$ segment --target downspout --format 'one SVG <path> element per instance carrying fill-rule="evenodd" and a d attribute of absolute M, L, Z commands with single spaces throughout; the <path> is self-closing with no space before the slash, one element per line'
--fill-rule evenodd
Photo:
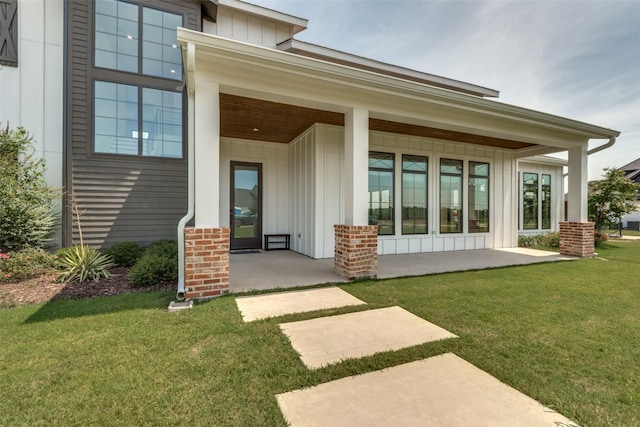
<path fill-rule="evenodd" d="M 592 149 L 587 152 L 587 156 L 594 154 L 598 152 L 606 149 L 614 145 L 616 141 L 616 137 L 610 137 L 608 142 L 600 146 L 596 147 Z M 564 178 L 568 176 L 568 171 L 567 173 L 563 174 L 563 178 Z"/>
<path fill-rule="evenodd" d="M 176 298 L 179 302 L 185 300 L 185 246 L 184 231 L 186 224 L 194 218 L 195 210 L 195 110 L 195 90 L 194 83 L 195 61 L 195 45 L 189 42 L 186 47 L 187 51 L 186 58 L 186 77 L 188 101 L 187 109 L 188 113 L 188 122 L 187 126 L 188 130 L 187 140 L 188 162 L 188 210 L 184 217 L 179 221 L 177 230 L 178 244 L 178 286 Z"/>

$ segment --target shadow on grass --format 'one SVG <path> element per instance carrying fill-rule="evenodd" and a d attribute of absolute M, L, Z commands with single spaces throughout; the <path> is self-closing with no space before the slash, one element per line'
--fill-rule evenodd
<path fill-rule="evenodd" d="M 46 322 L 55 320 L 88 316 L 111 314 L 124 311 L 157 309 L 164 310 L 166 309 L 175 296 L 172 292 L 162 291 L 151 292 L 132 294 L 126 294 L 111 296 L 104 296 L 95 298 L 78 300 L 58 297 L 44 304 L 36 312 L 26 319 L 24 323 Z"/>

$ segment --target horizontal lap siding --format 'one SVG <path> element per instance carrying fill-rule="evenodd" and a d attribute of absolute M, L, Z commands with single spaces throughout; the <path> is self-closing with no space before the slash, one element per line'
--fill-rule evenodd
<path fill-rule="evenodd" d="M 178 160 L 92 154 L 92 89 L 93 7 L 89 1 L 69 1 L 67 5 L 67 42 L 66 137 L 66 205 L 70 205 L 71 194 L 76 199 L 81 216 L 81 225 L 85 243 L 100 247 L 120 241 L 132 240 L 145 244 L 158 239 L 176 239 L 177 222 L 187 211 L 187 174 L 186 159 Z M 186 27 L 200 30 L 200 5 L 197 1 L 171 1 L 140 1 L 145 5 L 184 14 Z M 78 242 L 79 236 L 76 220 L 67 211 L 64 219 L 65 233 L 65 245 Z"/>

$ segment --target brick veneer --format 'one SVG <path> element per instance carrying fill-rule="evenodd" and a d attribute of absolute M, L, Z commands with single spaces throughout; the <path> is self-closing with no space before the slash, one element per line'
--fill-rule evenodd
<path fill-rule="evenodd" d="M 229 248 L 230 228 L 185 228 L 185 299 L 202 298 L 209 298 L 229 293 Z"/>
<path fill-rule="evenodd" d="M 590 222 L 560 222 L 560 252 L 565 255 L 584 257 L 593 257 L 594 253 L 594 223 Z"/>
<path fill-rule="evenodd" d="M 377 278 L 377 226 L 373 225 L 362 226 L 334 225 L 335 237 L 335 257 L 334 262 L 336 275 L 337 274 L 348 279 L 373 278 Z"/>

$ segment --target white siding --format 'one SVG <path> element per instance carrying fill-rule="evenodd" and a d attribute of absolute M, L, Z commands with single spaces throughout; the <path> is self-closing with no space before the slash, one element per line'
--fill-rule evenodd
<path fill-rule="evenodd" d="M 18 2 L 18 67 L 0 65 L 0 125 L 15 128 L 21 125 L 34 137 L 36 156 L 45 159 L 46 167 L 45 177 L 50 186 L 61 188 L 63 176 L 63 85 L 64 81 L 63 68 L 63 21 L 64 4 L 63 0 L 32 0 Z M 61 236 L 59 229 L 53 243 L 60 244 Z M 56 208 L 61 211 L 60 202 Z"/>
<path fill-rule="evenodd" d="M 273 21 L 249 14 L 219 6 L 218 8 L 217 23 L 212 23 L 205 20 L 203 24 L 203 32 L 231 39 L 271 48 L 276 48 L 277 44 L 287 40 L 293 37 L 293 30 L 291 26 L 283 23 Z"/>
<path fill-rule="evenodd" d="M 289 169 L 290 173 L 291 239 L 291 249 L 308 256 L 316 257 L 315 250 L 316 237 L 321 240 L 321 236 L 316 236 L 316 210 L 315 201 L 316 183 L 315 164 L 316 160 L 315 145 L 315 127 L 312 127 L 289 144 L 290 156 Z"/>
<path fill-rule="evenodd" d="M 291 233 L 289 211 L 289 151 L 287 145 L 225 138 L 221 138 L 220 169 L 220 222 L 222 226 L 230 226 L 230 162 L 235 161 L 258 163 L 262 164 L 263 216 L 262 220 L 263 234 Z"/>

